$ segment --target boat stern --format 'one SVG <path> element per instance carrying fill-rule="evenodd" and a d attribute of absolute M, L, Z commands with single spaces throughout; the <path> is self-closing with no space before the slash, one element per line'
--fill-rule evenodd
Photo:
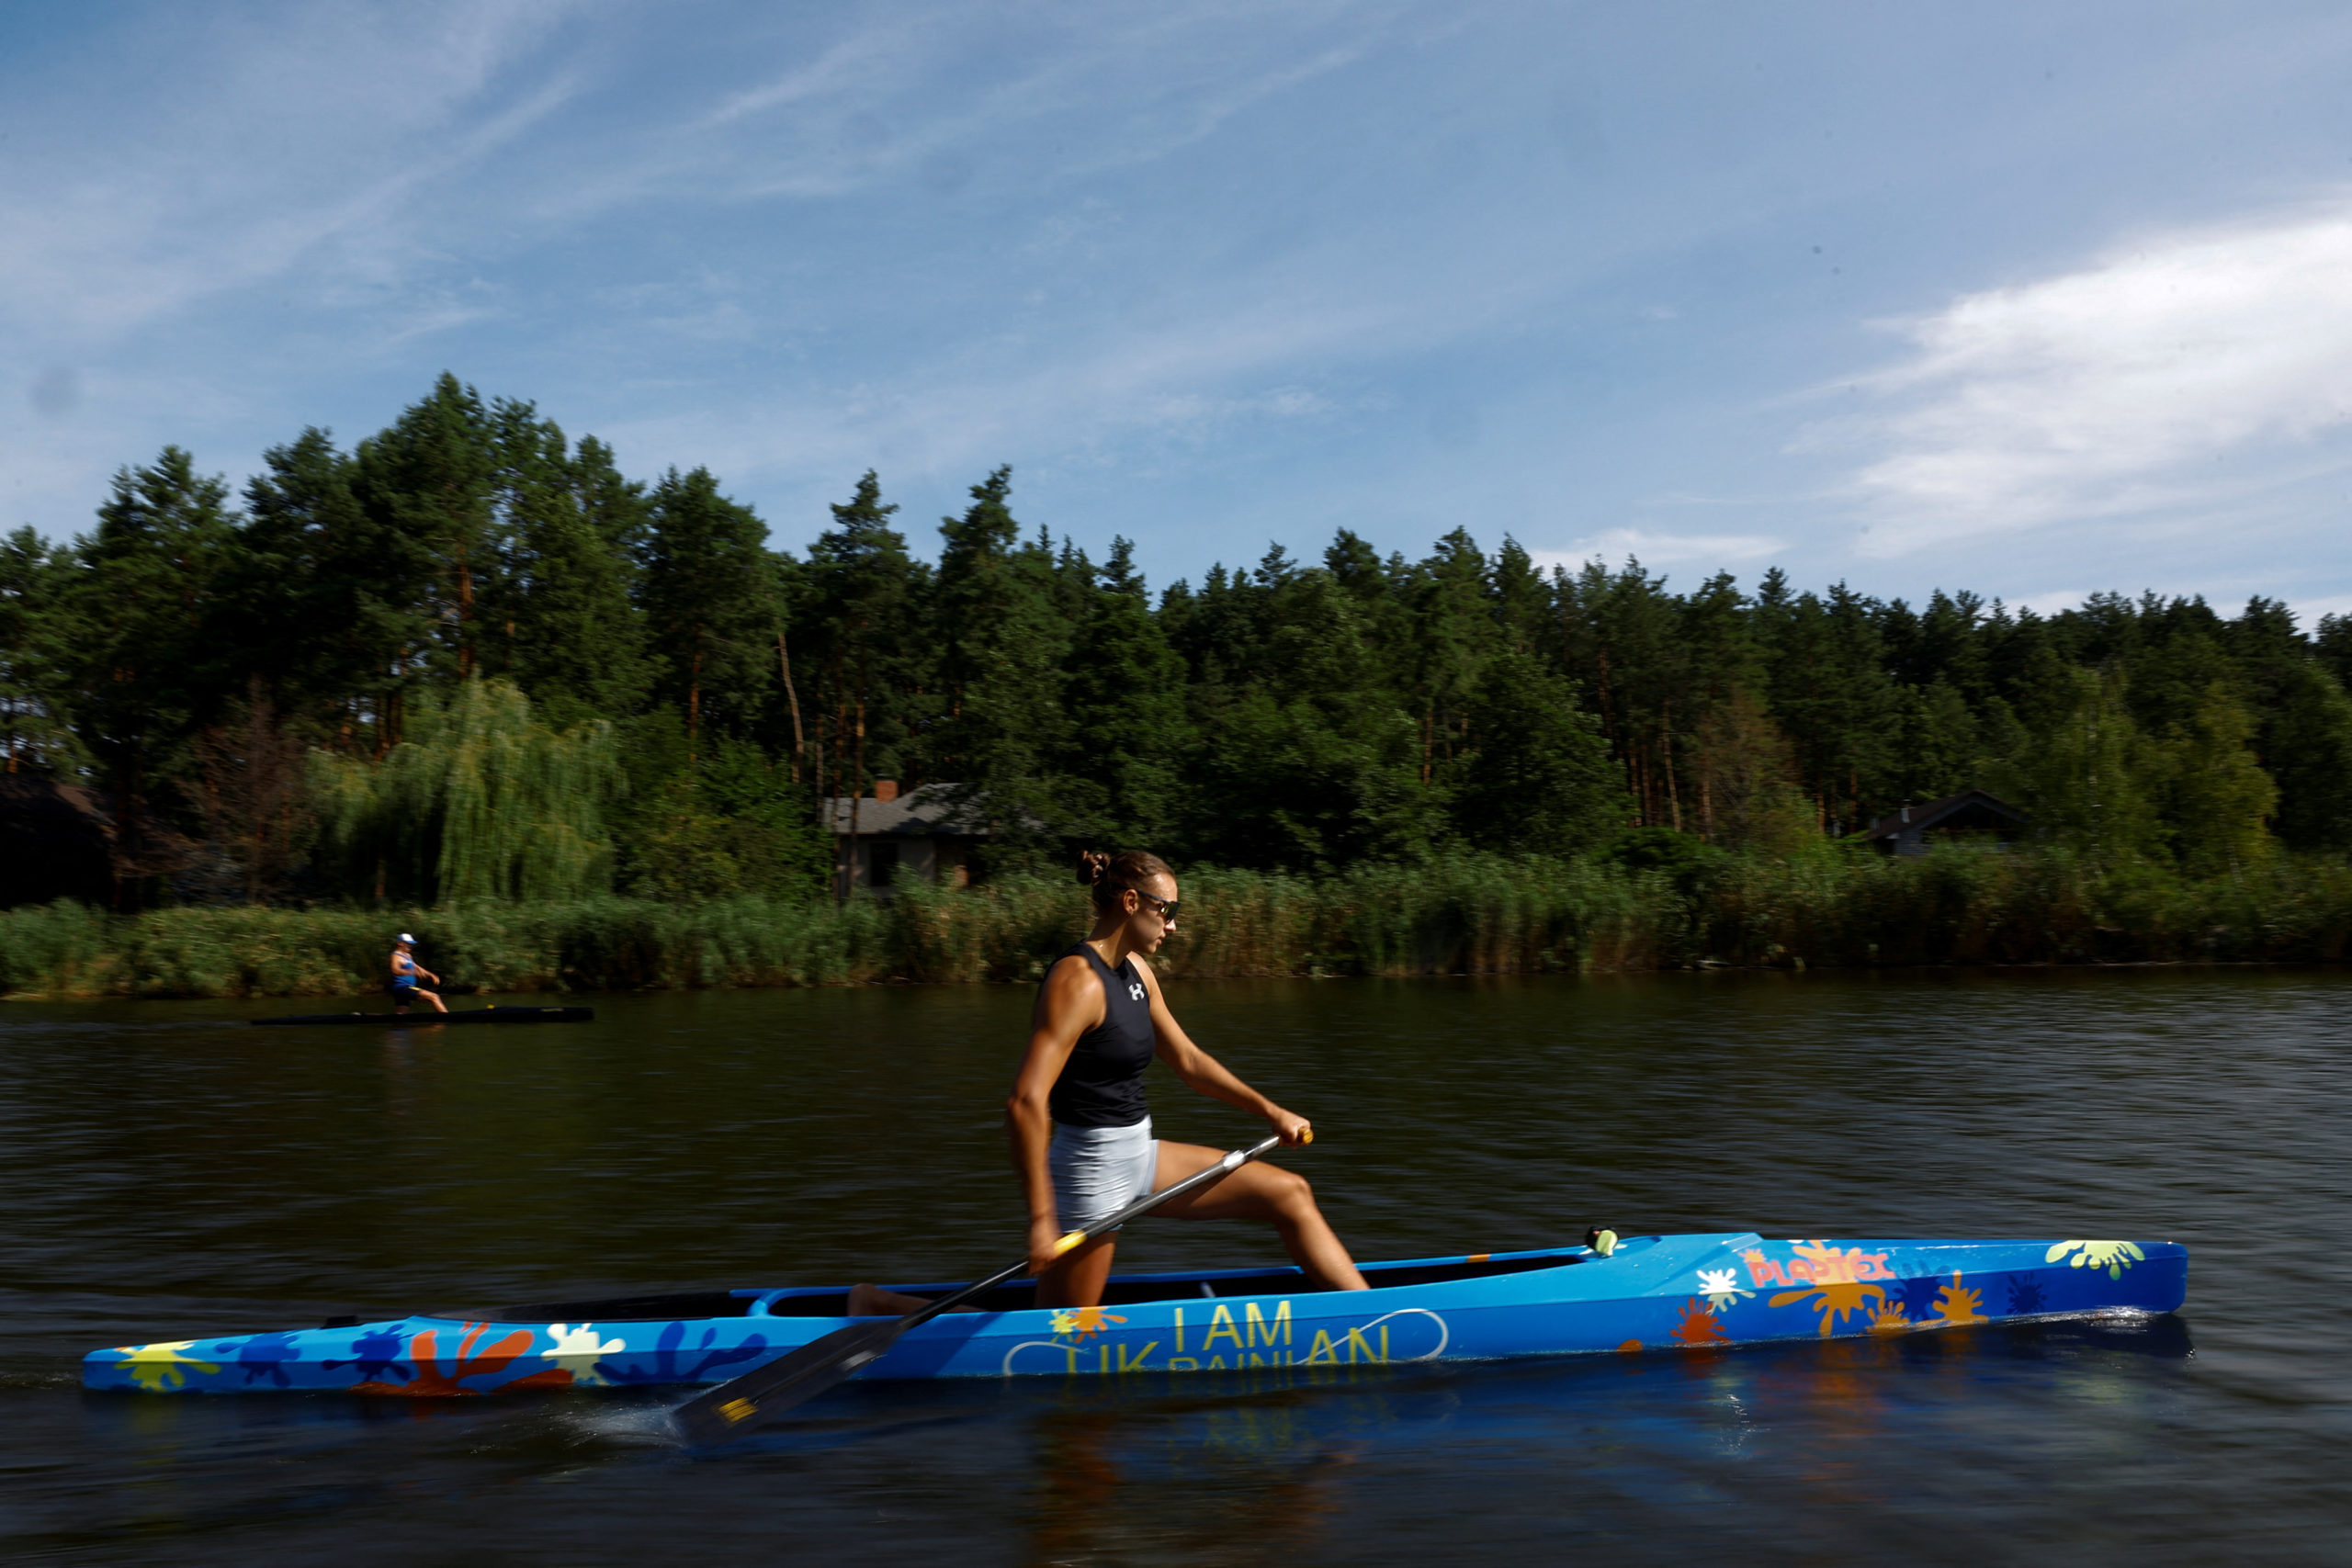
<path fill-rule="evenodd" d="M 414 1316 L 311 1329 L 159 1342 L 95 1350 L 83 1359 L 85 1388 L 156 1393 L 331 1391 L 417 1398 L 461 1397 L 546 1388 L 674 1384 L 720 1381 L 831 1327 L 839 1320 L 752 1316 L 711 1319 L 594 1322 L 510 1322 Z"/>

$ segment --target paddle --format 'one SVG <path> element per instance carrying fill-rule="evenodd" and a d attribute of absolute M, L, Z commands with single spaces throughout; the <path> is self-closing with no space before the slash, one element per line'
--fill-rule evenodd
<path fill-rule="evenodd" d="M 901 1335 L 1028 1270 L 1026 1258 L 898 1319 L 858 1323 L 835 1331 L 695 1396 L 673 1411 L 678 1426 L 690 1443 L 704 1447 L 733 1438 L 831 1388 L 888 1351 Z M 1055 1249 L 1057 1257 L 1170 1201 L 1206 1186 L 1281 1145 L 1278 1134 L 1246 1149 L 1228 1152 L 1216 1164 L 1059 1239 Z"/>

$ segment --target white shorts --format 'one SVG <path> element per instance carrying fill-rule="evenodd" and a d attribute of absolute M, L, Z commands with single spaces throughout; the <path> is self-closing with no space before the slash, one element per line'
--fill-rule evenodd
<path fill-rule="evenodd" d="M 1048 1170 L 1055 1192 L 1057 1222 L 1066 1232 L 1080 1229 L 1116 1212 L 1154 1190 L 1158 1147 L 1148 1116 L 1135 1124 L 1122 1127 L 1078 1127 L 1055 1123 L 1048 1152 Z"/>

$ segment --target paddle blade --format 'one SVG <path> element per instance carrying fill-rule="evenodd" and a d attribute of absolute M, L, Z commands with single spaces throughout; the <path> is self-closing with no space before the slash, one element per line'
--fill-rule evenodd
<path fill-rule="evenodd" d="M 710 1446 L 740 1437 L 841 1382 L 886 1352 L 906 1328 L 902 1319 L 859 1322 L 827 1335 L 691 1399 L 673 1412 L 673 1417 L 689 1444 Z"/>

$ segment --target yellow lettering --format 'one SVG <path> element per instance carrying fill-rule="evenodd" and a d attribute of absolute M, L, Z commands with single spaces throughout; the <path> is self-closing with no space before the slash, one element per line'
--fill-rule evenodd
<path fill-rule="evenodd" d="M 1338 1360 L 1336 1348 L 1328 1332 L 1318 1329 L 1310 1347 L 1309 1354 L 1303 1364 L 1312 1365 L 1319 1362 L 1337 1365 Z"/>
<path fill-rule="evenodd" d="M 1385 1354 L 1375 1356 L 1360 1329 L 1351 1327 L 1346 1331 L 1349 1364 L 1354 1364 L 1359 1360 L 1358 1350 L 1362 1350 L 1362 1359 L 1368 1361 L 1385 1360 Z"/>
<path fill-rule="evenodd" d="M 1212 1323 L 1204 1340 L 1204 1348 L 1211 1348 L 1220 1337 L 1230 1340 L 1238 1351 L 1243 1347 L 1243 1341 L 1228 1307 L 1221 1303 L 1214 1309 Z"/>
<path fill-rule="evenodd" d="M 1148 1370 L 1144 1363 L 1158 1343 L 1152 1341 L 1143 1346 L 1131 1359 L 1128 1356 L 1126 1347 L 1123 1345 L 1118 1348 L 1118 1371 L 1122 1372 L 1139 1370 Z"/>
<path fill-rule="evenodd" d="M 1197 1359 L 1189 1357 L 1178 1358 L 1171 1358 L 1166 1364 L 1168 1371 L 1190 1371 L 1200 1370 Z"/>
<path fill-rule="evenodd" d="M 1225 1370 L 1225 1363 L 1221 1355 L 1211 1358 L 1208 1366 L 1208 1370 Z"/>
<path fill-rule="evenodd" d="M 1100 1348 L 1100 1359 L 1099 1371 L 1107 1374 L 1110 1370 L 1111 1351 L 1107 1342 Z"/>
<path fill-rule="evenodd" d="M 1389 1359 L 1389 1330 L 1385 1321 L 1380 1327 L 1380 1339 L 1381 1345 L 1380 1360 L 1385 1363 Z"/>
<path fill-rule="evenodd" d="M 1262 1356 L 1255 1352 L 1248 1354 L 1247 1364 L 1253 1367 L 1262 1367 L 1267 1364 Z M 1237 1367 L 1242 1364 L 1241 1359 L 1237 1355 Z"/>
<path fill-rule="evenodd" d="M 1248 1302 L 1244 1308 L 1248 1344 L 1254 1345 L 1261 1343 L 1270 1347 L 1277 1343 L 1275 1329 L 1280 1329 L 1280 1343 L 1290 1343 L 1292 1327 L 1291 1303 L 1286 1299 L 1278 1304 L 1272 1324 L 1262 1317 L 1258 1302 Z"/>
<path fill-rule="evenodd" d="M 1185 1317 L 1183 1308 L 1180 1306 L 1174 1309 L 1174 1324 L 1175 1349 L 1180 1353 L 1185 1348 L 1184 1342 Z"/>
<path fill-rule="evenodd" d="M 1075 1374 L 1078 1356 L 1078 1348 L 1074 1346 L 1064 1347 L 1068 1359 L 1067 1371 L 1071 1374 Z"/>

